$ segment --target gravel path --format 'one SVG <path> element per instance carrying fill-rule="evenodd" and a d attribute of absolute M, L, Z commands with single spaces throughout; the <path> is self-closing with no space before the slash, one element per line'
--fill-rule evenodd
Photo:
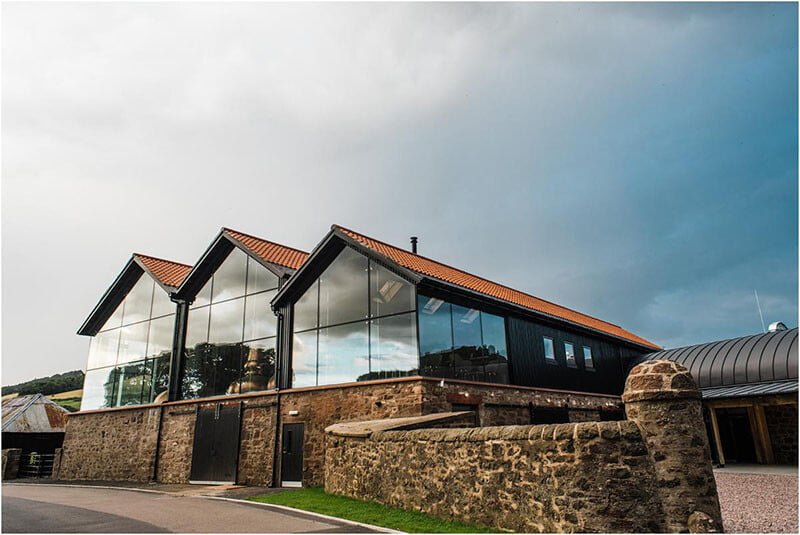
<path fill-rule="evenodd" d="M 798 533 L 798 477 L 791 475 L 772 475 L 741 473 L 725 473 L 715 472 L 725 532 L 732 533 Z"/>

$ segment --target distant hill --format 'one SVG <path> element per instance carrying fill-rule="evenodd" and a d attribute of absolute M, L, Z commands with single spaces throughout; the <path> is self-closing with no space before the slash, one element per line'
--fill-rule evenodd
<path fill-rule="evenodd" d="M 84 373 L 79 370 L 72 371 L 32 380 L 14 385 L 2 387 L 2 396 L 14 393 L 21 395 L 40 393 L 46 395 L 56 394 L 67 391 L 83 389 Z"/>

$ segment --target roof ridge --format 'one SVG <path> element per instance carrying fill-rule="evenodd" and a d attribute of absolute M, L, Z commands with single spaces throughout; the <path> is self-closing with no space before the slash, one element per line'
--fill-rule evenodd
<path fill-rule="evenodd" d="M 134 252 L 132 255 L 138 257 L 143 257 L 155 260 L 160 261 L 166 262 L 191 268 L 194 266 L 185 263 L 153 256 L 141 253 Z"/>
<path fill-rule="evenodd" d="M 308 255 L 309 253 L 305 251 L 283 244 L 254 235 L 234 229 L 227 227 L 222 227 L 222 232 L 232 232 L 265 242 L 281 247 L 295 251 L 304 254 Z"/>
<path fill-rule="evenodd" d="M 2 429 L 6 429 L 9 425 L 15 421 L 29 408 L 40 398 L 44 397 L 44 395 L 40 393 L 35 393 L 37 394 L 30 395 L 30 399 L 25 402 L 24 406 L 20 408 L 16 411 L 8 418 L 4 418 L 2 424 Z"/>
<path fill-rule="evenodd" d="M 437 260 L 413 252 L 374 238 L 334 223 L 332 227 L 359 235 L 392 248 L 401 250 L 405 253 L 419 257 L 454 270 L 471 277 L 474 277 L 490 284 L 495 284 L 513 292 L 516 292 L 526 296 L 575 313 L 623 330 L 632 334 L 621 326 L 602 319 L 540 297 L 532 295 L 515 288 L 509 286 L 466 271 Z"/>
<path fill-rule="evenodd" d="M 676 351 L 704 346 L 712 346 L 716 344 L 723 343 L 734 342 L 745 339 L 785 333 L 792 331 L 798 331 L 798 326 L 793 328 L 789 328 L 784 331 L 779 331 L 759 333 L 724 339 L 720 339 L 707 342 L 703 342 L 695 344 L 690 344 L 673 348 L 663 349 L 651 353 L 649 354 L 671 352 Z"/>

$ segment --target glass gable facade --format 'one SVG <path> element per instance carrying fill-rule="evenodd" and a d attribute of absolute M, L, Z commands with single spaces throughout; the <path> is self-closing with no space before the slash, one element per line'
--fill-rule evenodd
<path fill-rule="evenodd" d="M 88 410 L 149 403 L 168 388 L 169 372 L 176 306 L 150 276 L 143 273 L 118 307 L 91 341 L 81 406 L 81 410 Z"/>
<path fill-rule="evenodd" d="M 275 342 L 277 319 L 269 305 L 278 288 L 278 277 L 238 248 L 234 248 L 197 295 L 189 310 L 183 377 L 181 387 L 183 399 L 249 392 L 274 388 Z"/>
<path fill-rule="evenodd" d="M 505 322 L 504 318 L 475 309 L 452 304 L 440 299 L 419 294 L 417 303 L 419 327 L 420 375 L 447 378 L 507 384 L 509 380 L 508 354 L 506 344 Z"/>
<path fill-rule="evenodd" d="M 295 388 L 406 376 L 418 374 L 418 361 L 414 286 L 384 267 L 347 246 L 295 303 L 293 309 L 293 328 L 291 386 Z"/>

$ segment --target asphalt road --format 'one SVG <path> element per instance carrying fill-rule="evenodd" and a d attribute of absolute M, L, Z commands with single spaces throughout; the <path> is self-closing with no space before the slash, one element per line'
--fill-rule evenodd
<path fill-rule="evenodd" d="M 198 497 L 179 496 L 126 490 L 46 486 L 34 484 L 2 484 L 2 532 L 7 533 L 165 533 L 169 532 L 194 533 L 332 533 L 370 532 L 358 526 L 316 518 L 306 514 L 268 508 L 260 506 Z"/>

